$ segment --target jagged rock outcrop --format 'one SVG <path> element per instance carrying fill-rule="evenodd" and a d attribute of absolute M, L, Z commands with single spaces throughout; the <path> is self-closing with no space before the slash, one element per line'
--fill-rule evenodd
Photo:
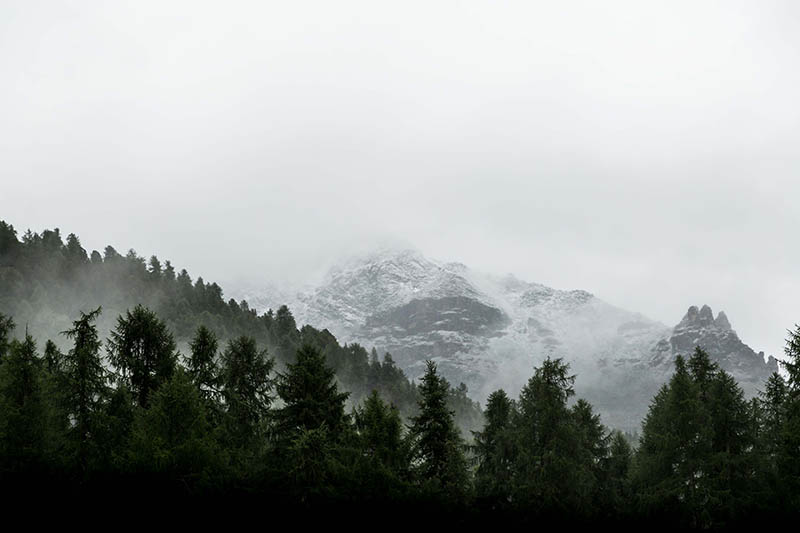
<path fill-rule="evenodd" d="M 765 361 L 763 352 L 758 353 L 742 342 L 732 327 L 725 313 L 721 312 L 714 318 L 712 310 L 707 304 L 699 309 L 695 306 L 691 306 L 681 321 L 676 325 L 668 339 L 661 339 L 654 349 L 653 365 L 658 366 L 667 366 L 667 370 L 671 370 L 672 362 L 677 355 L 690 356 L 697 346 L 705 350 L 713 361 L 717 362 L 719 366 L 737 379 L 747 394 L 754 395 L 771 373 L 778 370 L 777 360 L 771 356 Z"/>

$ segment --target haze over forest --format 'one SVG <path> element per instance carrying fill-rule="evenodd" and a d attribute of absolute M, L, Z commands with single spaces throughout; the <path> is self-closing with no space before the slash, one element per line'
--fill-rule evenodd
<path fill-rule="evenodd" d="M 737 331 L 756 349 L 781 357 L 786 330 L 793 326 L 800 287 L 795 229 L 800 227 L 798 161 L 798 5 L 792 2 L 650 3 L 405 2 L 392 7 L 368 2 L 113 3 L 5 1 L 0 19 L 0 157 L 3 161 L 0 212 L 21 230 L 62 226 L 79 235 L 88 251 L 112 242 L 168 258 L 226 286 L 307 281 L 341 256 L 388 241 L 411 244 L 429 256 L 498 274 L 509 273 L 557 288 L 587 290 L 616 305 L 672 325 L 692 303 L 705 302 L 735 318 Z"/>

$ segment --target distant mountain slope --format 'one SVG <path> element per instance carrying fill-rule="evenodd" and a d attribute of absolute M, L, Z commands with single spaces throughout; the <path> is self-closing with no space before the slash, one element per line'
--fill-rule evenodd
<path fill-rule="evenodd" d="M 502 386 L 514 395 L 530 376 L 533 367 L 549 355 L 566 359 L 577 376 L 576 389 L 596 405 L 611 426 L 637 428 L 655 391 L 671 373 L 676 354 L 690 355 L 696 345 L 702 345 L 719 364 L 734 375 L 751 395 L 777 366 L 773 358 L 768 361 L 741 342 L 723 313 L 715 320 L 707 306 L 700 311 L 694 306 L 674 329 L 639 314 L 617 308 L 582 290 L 563 291 L 520 280 L 512 276 L 498 277 L 478 273 L 461 264 L 436 262 L 413 250 L 384 250 L 348 261 L 332 269 L 320 285 L 288 298 L 299 321 L 330 329 L 340 339 L 376 346 L 379 350 L 391 352 L 401 367 L 413 378 L 423 374 L 425 359 L 434 358 L 450 381 L 466 383 L 477 399 L 484 400 L 491 391 Z M 269 294 L 247 295 L 250 301 L 270 302 Z M 268 304 L 273 307 L 282 302 L 276 300 Z"/>

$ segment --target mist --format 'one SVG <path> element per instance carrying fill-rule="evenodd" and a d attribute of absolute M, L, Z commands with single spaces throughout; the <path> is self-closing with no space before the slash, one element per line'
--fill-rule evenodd
<path fill-rule="evenodd" d="M 393 7 L 366 2 L 202 3 L 5 2 L 0 19 L 2 218 L 21 229 L 55 227 L 80 235 L 84 248 L 102 250 L 106 244 L 165 259 L 224 286 L 304 282 L 343 256 L 387 241 L 409 243 L 431 257 L 566 289 L 578 288 L 667 324 L 675 324 L 690 305 L 708 304 L 727 313 L 739 335 L 755 348 L 780 357 L 787 330 L 795 324 L 800 285 L 796 273 L 800 250 L 794 245 L 800 216 L 792 204 L 800 195 L 797 103 L 800 9 L 792 2 L 643 4 L 639 2 L 537 4 L 472 2 L 406 3 Z"/>

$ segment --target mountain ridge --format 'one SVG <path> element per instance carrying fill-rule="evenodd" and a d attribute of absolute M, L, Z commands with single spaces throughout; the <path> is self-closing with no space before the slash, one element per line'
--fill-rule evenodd
<path fill-rule="evenodd" d="M 272 307 L 285 303 L 293 310 L 298 321 L 329 329 L 338 338 L 389 352 L 412 379 L 423 374 L 425 359 L 434 359 L 451 382 L 466 382 L 473 397 L 482 402 L 496 388 L 503 388 L 514 394 L 521 388 L 532 367 L 548 357 L 562 357 L 577 375 L 576 390 L 598 406 L 606 421 L 618 427 L 635 427 L 646 410 L 647 402 L 671 373 L 675 355 L 690 355 L 695 343 L 703 346 L 720 365 L 737 379 L 751 396 L 777 366 L 775 358 L 765 359 L 740 340 L 723 311 L 715 318 L 709 306 L 691 306 L 682 320 L 672 328 L 638 313 L 616 307 L 583 290 L 561 290 L 522 280 L 511 274 L 496 276 L 477 272 L 462 264 L 431 260 L 415 249 L 389 250 L 384 249 L 350 258 L 333 267 L 318 285 L 279 302 L 264 294 L 241 294 L 249 301 L 267 303 Z M 624 392 L 630 405 L 624 406 L 616 398 L 619 390 Z"/>

